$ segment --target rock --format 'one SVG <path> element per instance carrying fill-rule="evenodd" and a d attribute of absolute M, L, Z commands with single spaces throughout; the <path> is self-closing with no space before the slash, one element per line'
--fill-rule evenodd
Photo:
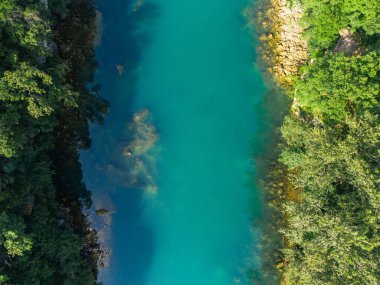
<path fill-rule="evenodd" d="M 121 137 L 120 147 L 115 152 L 121 155 L 120 160 L 111 161 L 104 167 L 102 167 L 109 177 L 113 180 L 117 179 L 117 183 L 129 188 L 141 189 L 154 194 L 157 190 L 155 179 L 157 154 L 157 147 L 156 147 L 159 137 L 156 129 L 152 122 L 152 117 L 148 109 L 143 109 L 132 116 L 126 126 L 125 131 L 125 136 Z"/>
<path fill-rule="evenodd" d="M 123 75 L 125 72 L 125 68 L 124 66 L 120 64 L 116 64 L 116 69 L 119 75 Z"/>
<path fill-rule="evenodd" d="M 263 4 L 261 9 L 265 11 L 260 13 L 257 22 L 261 35 L 259 39 L 263 43 L 259 50 L 262 56 L 262 59 L 267 66 L 273 66 L 273 68 L 268 68 L 278 82 L 287 82 L 291 80 L 291 75 L 295 75 L 299 73 L 299 68 L 308 60 L 307 43 L 302 37 L 303 29 L 300 24 L 300 20 L 303 12 L 302 8 L 295 4 L 291 8 L 287 0 L 268 0 L 267 4 Z"/>
<path fill-rule="evenodd" d="M 103 208 L 96 210 L 96 214 L 99 216 L 102 216 L 108 213 L 109 211 L 107 209 Z"/>
<path fill-rule="evenodd" d="M 339 29 L 340 38 L 334 50 L 334 52 L 340 52 L 344 53 L 348 55 L 359 54 L 363 52 L 363 48 L 359 46 L 359 39 L 356 38 L 349 28 L 345 28 L 340 30 Z"/>
<path fill-rule="evenodd" d="M 133 6 L 133 12 L 135 12 L 139 11 L 144 4 L 144 0 L 137 0 Z"/>

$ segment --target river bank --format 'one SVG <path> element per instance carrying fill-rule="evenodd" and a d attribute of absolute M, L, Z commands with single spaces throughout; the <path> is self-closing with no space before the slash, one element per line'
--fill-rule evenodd
<path fill-rule="evenodd" d="M 99 248 L 96 232 L 92 228 L 84 211 L 91 206 L 91 193 L 83 183 L 81 165 L 79 159 L 79 149 L 89 147 L 91 141 L 89 135 L 89 121 L 100 119 L 103 115 L 99 108 L 103 102 L 87 85 L 91 80 L 92 66 L 94 23 L 94 8 L 91 1 L 56 1 L 9 1 L 0 8 L 0 28 L 2 35 L 0 58 L 0 82 L 2 93 L 0 100 L 0 178 L 1 182 L 0 201 L 0 284 L 56 284 L 93 285 L 97 283 Z"/>
<path fill-rule="evenodd" d="M 262 267 L 265 284 L 287 284 L 285 278 L 281 277 L 286 265 L 283 250 L 289 245 L 281 230 L 287 227 L 287 214 L 284 206 L 287 202 L 297 201 L 300 193 L 292 185 L 288 177 L 289 173 L 286 168 L 279 160 L 281 150 L 281 135 L 280 128 L 286 115 L 290 113 L 296 115 L 298 111 L 297 106 L 297 101 L 293 96 L 292 84 L 295 77 L 300 75 L 300 67 L 308 61 L 309 57 L 307 49 L 307 42 L 302 38 L 303 30 L 300 21 L 303 14 L 303 8 L 298 4 L 291 5 L 289 0 L 263 0 L 255 3 L 254 7 L 244 12 L 249 17 L 249 24 L 254 27 L 254 35 L 259 43 L 256 50 L 259 56 L 259 64 L 270 90 L 267 94 L 267 101 L 268 109 L 272 111 L 272 116 L 265 118 L 265 122 L 271 124 L 269 133 L 263 133 L 264 139 L 269 145 L 257 158 L 261 165 L 260 169 L 259 182 L 264 198 L 267 203 L 266 213 L 267 217 L 261 224 L 262 231 Z"/>
<path fill-rule="evenodd" d="M 54 21 L 53 32 L 57 53 L 66 66 L 65 80 L 79 94 L 78 103 L 79 108 L 67 108 L 57 114 L 59 122 L 54 131 L 54 141 L 55 147 L 50 152 L 53 162 L 54 176 L 57 192 L 57 199 L 60 204 L 60 215 L 62 219 L 71 223 L 76 233 L 80 235 L 83 241 L 82 254 L 94 274 L 94 278 L 98 279 L 99 266 L 102 261 L 102 257 L 107 250 L 101 246 L 98 232 L 88 214 L 90 208 L 92 204 L 92 190 L 84 184 L 83 179 L 82 165 L 79 156 L 79 152 L 91 147 L 90 122 L 101 124 L 107 112 L 108 103 L 99 97 L 99 93 L 96 86 L 94 88 L 94 76 L 97 66 L 94 56 L 98 31 L 96 10 L 92 1 L 85 0 L 79 2 L 59 3 L 51 8 Z"/>
<path fill-rule="evenodd" d="M 275 80 L 283 87 L 292 83 L 292 77 L 299 75 L 299 68 L 308 60 L 309 56 L 307 50 L 307 42 L 302 38 L 303 30 L 300 22 L 303 12 L 303 10 L 299 3 L 290 4 L 290 0 L 263 0 L 256 3 L 254 19 L 257 31 L 258 39 L 260 43 L 257 50 L 261 59 L 261 64 L 268 74 L 272 75 Z"/>
<path fill-rule="evenodd" d="M 261 53 L 265 72 L 293 101 L 289 113 L 281 127 L 278 156 L 273 162 L 269 177 L 264 183 L 269 203 L 272 207 L 275 219 L 272 223 L 274 229 L 281 232 L 282 240 L 277 242 L 277 266 L 282 275 L 282 284 L 378 284 L 378 244 L 372 235 L 378 229 L 379 217 L 367 208 L 375 209 L 379 199 L 367 193 L 378 190 L 372 180 L 377 178 L 378 158 L 368 156 L 374 149 L 379 150 L 378 139 L 367 140 L 362 133 L 378 138 L 378 113 L 379 68 L 379 40 L 380 28 L 374 28 L 371 23 L 378 21 L 375 11 L 380 11 L 380 3 L 359 0 L 360 4 L 348 2 L 337 3 L 313 1 L 305 1 L 302 8 L 293 2 L 293 6 L 283 1 L 266 2 L 257 8 L 257 26 L 262 44 Z M 307 49 L 313 58 L 309 61 Z M 365 177 L 366 183 L 361 183 L 361 177 Z M 308 29 L 302 30 L 303 25 Z"/>

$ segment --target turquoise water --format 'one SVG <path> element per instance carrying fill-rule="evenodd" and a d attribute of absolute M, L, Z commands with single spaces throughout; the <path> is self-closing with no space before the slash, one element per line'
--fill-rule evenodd
<path fill-rule="evenodd" d="M 255 120 L 264 88 L 259 71 L 254 68 L 255 57 L 252 36 L 246 27 L 242 11 L 248 4 L 246 0 L 194 0 L 190 1 L 170 0 L 147 0 L 141 6 L 121 0 L 98 0 L 98 7 L 102 15 L 103 36 L 97 54 L 100 65 L 96 80 L 102 85 L 102 96 L 109 100 L 111 107 L 105 125 L 92 127 L 93 147 L 82 155 L 86 185 L 94 192 L 95 208 L 105 207 L 110 211 L 101 240 L 112 249 L 108 267 L 101 270 L 100 279 L 107 285 L 217 285 L 248 284 L 245 272 L 248 266 L 254 267 L 257 260 L 248 260 L 255 249 L 255 230 L 250 230 L 251 219 L 260 211 L 259 195 L 249 182 L 254 172 L 254 163 L 251 158 L 259 122 Z M 160 138 L 145 161 L 158 189 L 155 194 L 125 182 L 130 165 L 123 154 L 123 149 L 128 143 L 128 124 L 133 113 L 146 108 L 150 110 L 151 119 Z M 119 75 L 115 68 L 117 64 L 123 65 L 125 72 Z"/>

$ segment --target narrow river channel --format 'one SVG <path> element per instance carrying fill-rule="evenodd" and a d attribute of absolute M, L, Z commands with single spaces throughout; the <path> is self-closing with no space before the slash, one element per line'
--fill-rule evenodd
<path fill-rule="evenodd" d="M 257 142 L 255 138 L 260 123 L 256 120 L 258 112 L 264 112 L 258 107 L 265 90 L 260 72 L 254 68 L 255 57 L 254 42 L 241 11 L 249 4 L 246 0 L 148 0 L 133 2 L 126 0 L 96 0 L 101 18 L 102 35 L 97 50 L 98 70 L 96 80 L 101 86 L 101 95 L 110 102 L 110 111 L 104 124 L 92 127 L 91 134 L 93 140 L 92 149 L 81 154 L 86 185 L 93 193 L 94 209 L 106 208 L 108 212 L 103 218 L 100 233 L 101 241 L 107 245 L 112 253 L 100 273 L 100 278 L 104 285 L 220 285 L 249 284 L 245 272 L 248 266 L 257 266 L 251 256 L 256 250 L 255 238 L 256 230 L 251 230 L 252 213 L 261 210 L 258 192 L 250 181 L 254 175 L 255 164 L 252 158 L 252 150 Z M 132 147 L 134 135 L 129 132 L 137 132 L 145 147 L 139 153 Z"/>

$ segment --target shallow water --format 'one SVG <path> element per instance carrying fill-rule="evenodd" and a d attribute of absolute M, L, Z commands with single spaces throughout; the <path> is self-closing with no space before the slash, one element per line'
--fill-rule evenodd
<path fill-rule="evenodd" d="M 100 278 L 106 285 L 216 285 L 247 284 L 245 269 L 257 266 L 258 260 L 248 260 L 252 251 L 257 251 L 255 240 L 256 230 L 250 231 L 251 219 L 261 212 L 259 195 L 250 180 L 254 172 L 254 163 L 251 158 L 259 122 L 255 121 L 258 112 L 262 112 L 258 104 L 265 90 L 259 71 L 254 68 L 255 54 L 250 31 L 246 28 L 242 10 L 248 4 L 246 0 L 210 0 L 206 1 L 148 0 L 140 6 L 121 0 L 98 0 L 98 7 L 102 15 L 103 37 L 96 56 L 100 64 L 96 80 L 102 85 L 102 96 L 108 99 L 111 105 L 110 113 L 104 125 L 92 127 L 93 147 L 81 155 L 86 183 L 93 192 L 94 208 L 106 208 L 110 211 L 104 219 L 109 226 L 102 225 L 101 238 L 112 250 L 109 266 L 101 271 Z M 130 161 L 123 156 L 123 150 L 129 143 L 128 125 L 134 113 L 146 108 L 150 110 L 151 118 L 159 136 L 158 142 L 148 155 L 141 158 L 157 187 L 157 193 L 149 192 L 130 182 Z M 123 65 L 125 72 L 117 73 L 116 64 Z"/>

